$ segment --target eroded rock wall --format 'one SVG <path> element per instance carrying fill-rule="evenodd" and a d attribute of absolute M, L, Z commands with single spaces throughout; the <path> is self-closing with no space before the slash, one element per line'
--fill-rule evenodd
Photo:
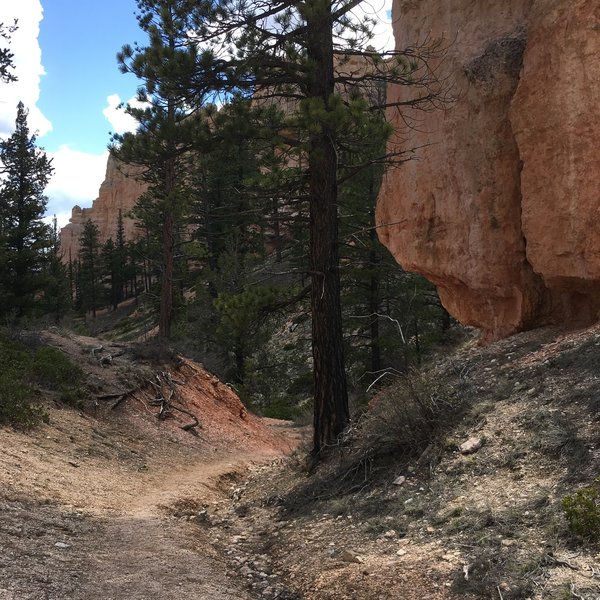
<path fill-rule="evenodd" d="M 421 147 L 417 159 L 389 172 L 384 182 L 376 211 L 380 237 L 406 270 L 421 272 L 437 285 L 444 305 L 461 322 L 480 327 L 489 340 L 552 321 L 591 321 L 599 309 L 600 239 L 591 225 L 598 220 L 600 184 L 600 153 L 594 148 L 600 136 L 600 10 L 597 0 L 447 0 L 395 0 L 394 15 L 397 48 L 442 37 L 447 41 L 446 55 L 437 68 L 439 76 L 446 77 L 455 100 L 444 109 L 414 116 L 419 128 L 402 132 L 411 147 Z M 405 98 L 406 88 L 389 89 L 390 99 Z M 406 127 L 393 111 L 389 114 L 400 132 Z"/>
<path fill-rule="evenodd" d="M 134 168 L 122 165 L 109 156 L 105 178 L 99 190 L 99 195 L 90 208 L 82 208 L 75 206 L 68 224 L 60 230 L 61 253 L 64 261 L 75 260 L 79 253 L 79 240 L 86 222 L 89 218 L 98 226 L 100 243 L 104 243 L 109 238 L 116 239 L 119 209 L 122 213 L 124 230 L 126 240 L 131 240 L 136 238 L 138 234 L 134 220 L 130 217 L 130 213 L 139 197 L 145 190 L 145 185 L 134 178 L 136 173 Z"/>

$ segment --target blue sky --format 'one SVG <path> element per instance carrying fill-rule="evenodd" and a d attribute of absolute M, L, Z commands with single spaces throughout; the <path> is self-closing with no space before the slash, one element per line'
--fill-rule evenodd
<path fill-rule="evenodd" d="M 62 226 L 67 222 L 73 205 L 89 206 L 96 197 L 105 173 L 109 132 L 129 130 L 133 124 L 115 108 L 121 100 L 127 101 L 135 95 L 137 85 L 133 76 L 119 73 L 116 56 L 123 44 L 142 40 L 135 16 L 136 0 L 104 0 L 100 2 L 89 0 L 23 0 L 7 2 L 0 0 L 0 22 L 9 23 L 19 18 L 19 28 L 12 36 L 11 49 L 15 55 L 16 71 L 19 81 L 11 84 L 0 84 L 0 136 L 9 135 L 13 129 L 17 102 L 22 99 L 29 111 L 30 130 L 38 132 L 38 142 L 53 159 L 55 174 L 47 189 L 49 214 L 56 214 Z"/>
<path fill-rule="evenodd" d="M 135 18 L 136 0 L 0 0 L 0 22 L 10 23 L 18 17 L 19 27 L 12 37 L 11 48 L 15 56 L 17 83 L 0 84 L 0 137 L 7 137 L 13 131 L 17 102 L 22 101 L 29 110 L 30 130 L 38 132 L 38 144 L 44 148 L 53 161 L 55 173 L 47 189 L 49 215 L 56 214 L 61 226 L 67 223 L 74 205 L 88 207 L 96 197 L 105 173 L 109 132 L 121 133 L 135 128 L 132 120 L 117 109 L 118 102 L 134 99 L 137 85 L 134 77 L 119 73 L 115 55 L 125 43 L 144 42 Z M 386 21 L 376 47 L 390 47 L 389 11 L 392 0 L 364 0 L 362 11 L 371 15 L 379 14 Z"/>
<path fill-rule="evenodd" d="M 43 0 L 44 15 L 40 27 L 39 44 L 42 50 L 42 62 L 45 74 L 41 81 L 39 107 L 45 116 L 52 122 L 53 130 L 45 136 L 43 142 L 48 150 L 55 150 L 62 144 L 68 144 L 76 150 L 93 153 L 102 152 L 106 146 L 110 124 L 101 112 L 106 108 L 108 95 L 117 94 L 123 99 L 128 99 L 135 93 L 136 81 L 129 75 L 119 73 L 115 56 L 123 44 L 142 39 L 134 16 L 135 0 L 72 1 L 66 0 Z"/>

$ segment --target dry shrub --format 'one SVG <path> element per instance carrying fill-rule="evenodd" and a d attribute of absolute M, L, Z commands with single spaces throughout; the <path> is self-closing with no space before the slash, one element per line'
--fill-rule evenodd
<path fill-rule="evenodd" d="M 339 485 L 338 491 L 348 492 L 360 489 L 375 479 L 378 471 L 387 473 L 390 463 L 417 462 L 422 466 L 428 466 L 437 459 L 446 433 L 456 424 L 466 407 L 465 394 L 457 378 L 435 370 L 415 371 L 402 377 L 383 391 L 371 402 L 370 409 L 357 420 L 340 442 L 339 452 L 340 460 L 336 467 L 333 482 Z"/>
<path fill-rule="evenodd" d="M 455 425 L 465 406 L 463 395 L 458 388 L 457 381 L 436 371 L 416 371 L 399 379 L 392 385 L 378 395 L 371 403 L 371 408 L 361 420 L 354 444 L 365 449 L 373 448 L 378 455 L 392 455 L 398 458 L 421 456 L 426 449 L 440 440 L 441 435 Z"/>

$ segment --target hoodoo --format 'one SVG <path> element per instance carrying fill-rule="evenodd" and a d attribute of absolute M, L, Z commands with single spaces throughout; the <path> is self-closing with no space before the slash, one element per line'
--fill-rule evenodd
<path fill-rule="evenodd" d="M 137 238 L 135 222 L 129 215 L 139 197 L 145 190 L 145 185 L 135 178 L 135 167 L 120 164 L 109 155 L 105 178 L 99 189 L 99 195 L 90 208 L 82 208 L 75 206 L 72 210 L 72 215 L 67 225 L 60 230 L 61 253 L 64 261 L 68 262 L 70 258 L 75 260 L 79 252 L 79 241 L 86 221 L 90 219 L 99 227 L 99 241 L 102 243 L 111 238 L 115 239 L 118 225 L 119 210 L 122 214 L 125 239 L 130 240 Z"/>
<path fill-rule="evenodd" d="M 582 323 L 596 320 L 600 306 L 600 236 L 596 233 L 600 209 L 600 111 L 600 7 L 596 0 L 498 0 L 473 3 L 469 0 L 452 0 L 442 3 L 435 0 L 396 0 L 393 7 L 397 47 L 443 37 L 447 43 L 447 54 L 438 66 L 438 74 L 451 84 L 455 100 L 444 110 L 415 115 L 418 127 L 404 133 L 419 158 L 389 172 L 378 199 L 377 218 L 379 237 L 405 269 L 422 273 L 437 285 L 444 305 L 461 322 L 482 328 L 485 339 L 499 338 L 521 330 L 552 322 Z M 405 92 L 397 87 L 389 91 L 393 101 Z M 390 114 L 398 130 L 406 125 L 396 115 Z"/>

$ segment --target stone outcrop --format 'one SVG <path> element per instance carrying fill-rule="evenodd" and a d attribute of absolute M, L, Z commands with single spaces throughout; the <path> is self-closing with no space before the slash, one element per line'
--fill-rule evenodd
<path fill-rule="evenodd" d="M 85 224 L 89 218 L 98 226 L 100 243 L 104 243 L 107 239 L 116 237 L 119 210 L 122 211 L 125 240 L 135 239 L 138 234 L 134 221 L 131 217 L 130 213 L 139 197 L 145 190 L 145 185 L 135 179 L 136 170 L 129 166 L 122 165 L 109 156 L 104 182 L 100 186 L 99 195 L 90 208 L 82 208 L 75 206 L 68 224 L 60 230 L 61 253 L 64 261 L 75 260 L 79 252 L 79 240 Z"/>
<path fill-rule="evenodd" d="M 588 322 L 597 318 L 600 302 L 600 242 L 594 226 L 600 215 L 600 110 L 600 5 L 594 0 L 450 0 L 396 0 L 393 8 L 397 47 L 442 37 L 447 41 L 446 55 L 438 67 L 438 74 L 447 78 L 454 100 L 443 109 L 418 115 L 418 128 L 403 133 L 411 147 L 420 147 L 416 159 L 387 174 L 378 202 L 377 215 L 380 237 L 404 268 L 424 274 L 438 286 L 440 297 L 451 314 L 464 323 L 480 327 L 489 340 L 549 322 Z M 406 88 L 390 89 L 390 100 L 406 97 Z M 400 132 L 405 125 L 394 112 L 389 113 Z"/>

